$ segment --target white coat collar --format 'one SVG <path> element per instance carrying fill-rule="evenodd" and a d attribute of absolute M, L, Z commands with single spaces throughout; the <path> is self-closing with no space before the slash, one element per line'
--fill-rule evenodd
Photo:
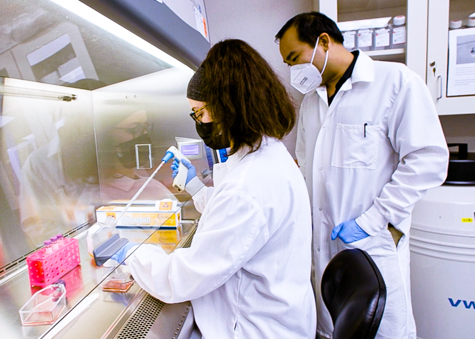
<path fill-rule="evenodd" d="M 340 92 L 346 91 L 352 89 L 352 84 L 359 82 L 374 82 L 374 62 L 368 55 L 361 51 L 359 51 L 359 55 L 357 59 L 351 76 L 341 87 L 339 91 Z M 327 89 L 325 85 L 324 85 L 317 88 L 316 91 L 322 100 L 328 105 Z M 334 100 L 338 101 L 336 97 Z"/>
<path fill-rule="evenodd" d="M 352 83 L 359 82 L 374 82 L 374 61 L 368 55 L 361 51 L 360 52 L 351 76 Z"/>
<path fill-rule="evenodd" d="M 246 146 L 241 147 L 237 152 L 229 157 L 226 163 L 228 168 L 228 170 L 235 167 L 244 157 L 248 155 L 250 151 L 250 147 L 246 145 Z M 265 147 L 269 145 L 270 144 L 277 142 L 277 139 L 266 136 L 263 136 L 262 139 L 261 147 Z M 257 151 L 258 152 L 259 152 L 261 148 Z"/>
<path fill-rule="evenodd" d="M 340 89 L 340 91 L 344 91 L 352 89 L 352 83 L 363 82 L 374 82 L 374 61 L 368 55 L 361 51 L 359 51 L 358 59 L 356 61 L 351 77 L 344 83 Z"/>
<path fill-rule="evenodd" d="M 243 146 L 234 154 L 228 157 L 228 160 L 224 163 L 215 164 L 213 167 L 213 179 L 215 187 L 219 186 L 225 176 L 230 172 L 236 167 L 237 167 L 241 160 L 249 154 L 250 148 L 249 146 Z M 263 136 L 262 141 L 261 147 L 265 147 L 270 144 L 277 142 L 279 140 L 267 136 Z M 260 152 L 261 148 L 260 149 L 255 152 Z"/>

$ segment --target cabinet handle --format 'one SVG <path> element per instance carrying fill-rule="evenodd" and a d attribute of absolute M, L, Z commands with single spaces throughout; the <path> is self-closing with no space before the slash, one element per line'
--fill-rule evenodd
<path fill-rule="evenodd" d="M 442 98 L 442 77 L 440 74 L 437 78 L 438 88 L 439 89 L 437 99 L 438 100 Z"/>

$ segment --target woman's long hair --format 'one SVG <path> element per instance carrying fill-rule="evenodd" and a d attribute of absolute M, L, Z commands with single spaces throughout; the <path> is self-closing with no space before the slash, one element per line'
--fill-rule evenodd
<path fill-rule="evenodd" d="M 230 39 L 219 42 L 212 47 L 202 64 L 203 70 L 203 93 L 207 100 L 208 109 L 216 126 L 215 130 L 219 132 L 221 137 L 232 143 L 231 154 L 236 153 L 242 146 L 248 145 L 253 153 L 261 146 L 263 136 L 275 137 L 281 139 L 292 130 L 296 119 L 294 106 L 285 88 L 270 66 L 257 51 L 244 41 L 235 39 Z"/>

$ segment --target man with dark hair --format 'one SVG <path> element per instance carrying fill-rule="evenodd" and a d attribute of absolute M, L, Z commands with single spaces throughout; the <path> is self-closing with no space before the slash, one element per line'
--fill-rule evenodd
<path fill-rule="evenodd" d="M 416 338 L 416 333 L 411 304 L 409 272 L 409 233 L 413 206 L 430 189 L 442 184 L 446 176 L 448 160 L 448 150 L 434 104 L 422 79 L 403 64 L 374 61 L 361 51 L 348 52 L 343 45 L 343 38 L 336 24 L 322 13 L 312 12 L 298 15 L 288 21 L 276 36 L 283 59 L 290 67 L 291 85 L 305 95 L 301 105 L 298 129 L 296 152 L 298 163 L 305 177 L 312 203 L 313 224 L 314 288 L 317 297 L 318 335 L 331 339 L 332 320 L 321 299 L 320 280 L 326 265 L 335 254 L 346 248 L 359 248 L 368 252 L 378 265 L 387 286 L 387 301 L 377 338 Z"/>

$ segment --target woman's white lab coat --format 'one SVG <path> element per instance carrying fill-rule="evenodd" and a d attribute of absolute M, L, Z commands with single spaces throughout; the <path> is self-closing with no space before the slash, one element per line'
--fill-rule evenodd
<path fill-rule="evenodd" d="M 316 328 L 315 300 L 311 284 L 311 220 L 309 200 L 304 180 L 298 168 L 283 144 L 275 139 L 265 138 L 261 147 L 257 152 L 247 154 L 244 150 L 230 157 L 226 163 L 215 165 L 214 188 L 204 186 L 194 197 L 197 209 L 203 212 L 190 247 L 179 249 L 168 255 L 159 247 L 151 245 L 142 245 L 126 262 L 139 285 L 156 298 L 168 303 L 173 303 L 191 300 L 195 320 L 204 338 L 213 339 L 220 338 L 315 338 Z M 196 177 L 187 187 L 196 183 Z"/>
<path fill-rule="evenodd" d="M 306 95 L 301 105 L 296 152 L 297 158 L 306 180 L 311 197 L 313 214 L 315 271 L 317 301 L 322 305 L 319 289 L 322 273 L 331 258 L 341 249 L 357 247 L 369 252 L 381 271 L 388 289 L 388 299 L 377 338 L 415 338 L 415 329 L 410 300 L 409 267 L 409 243 L 410 217 L 414 204 L 430 189 L 440 185 L 445 180 L 448 161 L 448 152 L 446 143 L 432 99 L 422 79 L 403 64 L 374 61 L 360 51 L 351 78 L 345 82 L 328 107 L 326 86 L 319 87 L 316 91 Z M 339 239 L 331 240 L 332 229 L 339 224 L 356 218 L 359 226 L 371 236 L 349 244 L 345 244 Z M 331 318 L 324 307 L 318 307 L 318 331 L 331 336 L 333 326 Z M 396 248 L 388 228 L 389 222 L 404 234 Z"/>

